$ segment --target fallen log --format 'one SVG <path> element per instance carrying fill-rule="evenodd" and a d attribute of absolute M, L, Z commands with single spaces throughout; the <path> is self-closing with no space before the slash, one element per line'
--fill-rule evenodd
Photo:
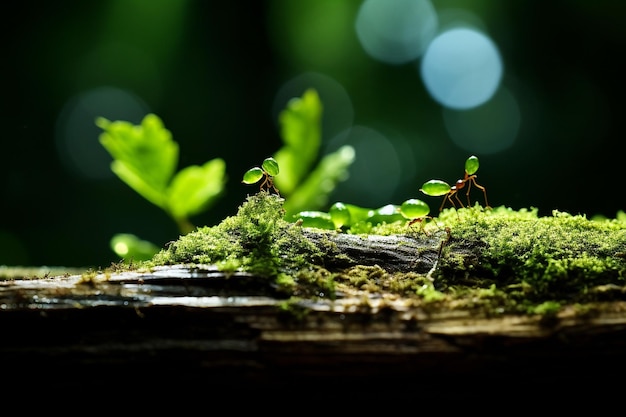
<path fill-rule="evenodd" d="M 312 264 L 295 270 L 292 264 L 278 264 L 280 274 L 296 277 L 288 288 L 273 276 L 246 269 L 224 269 L 224 264 L 195 262 L 129 267 L 115 264 L 105 270 L 53 276 L 12 278 L 0 282 L 0 356 L 15 370 L 13 375 L 96 375 L 103 380 L 133 373 L 147 386 L 162 387 L 163 381 L 191 380 L 211 389 L 252 389 L 262 392 L 310 384 L 327 389 L 366 392 L 373 387 L 388 398 L 400 398 L 418 392 L 440 399 L 451 395 L 473 397 L 488 389 L 490 394 L 509 391 L 512 385 L 522 382 L 541 390 L 558 385 L 571 391 L 590 389 L 580 378 L 602 380 L 608 369 L 614 374 L 626 370 L 626 302 L 623 282 L 624 240 L 621 225 L 613 237 L 601 230 L 599 239 L 615 241 L 616 247 L 597 246 L 609 266 L 590 281 L 575 295 L 569 282 L 537 289 L 520 282 L 511 282 L 507 272 L 523 273 L 513 262 L 490 277 L 484 254 L 494 250 L 485 234 L 491 225 L 482 220 L 478 243 L 461 226 L 425 233 L 355 235 L 310 229 L 297 232 L 315 248 Z M 182 238 L 154 259 L 168 259 L 172 256 L 214 256 L 205 241 L 191 244 Z M 556 232 L 532 219 L 532 230 L 552 237 Z M 251 246 L 251 252 L 272 255 L 276 252 L 236 241 L 233 247 Z M 287 225 L 277 233 L 294 233 L 296 225 Z M 306 281 L 306 274 L 313 271 L 318 281 Z M 196 232 L 222 234 L 226 228 Z M 517 239 L 520 233 L 509 224 L 507 228 Z M 595 237 L 584 229 L 588 245 Z M 272 240 L 261 236 L 259 241 L 273 246 Z M 582 281 L 575 268 L 569 277 Z M 319 286 L 319 277 L 333 285 Z M 232 232 L 243 239 L 240 226 Z M 410 285 L 393 287 L 405 279 Z M 532 297 L 527 306 L 521 295 Z M 482 293 L 492 305 L 480 300 Z M 286 241 L 294 246 L 293 234 Z"/>
<path fill-rule="evenodd" d="M 607 305 L 602 314 L 583 318 L 564 312 L 548 321 L 536 316 L 517 316 L 485 317 L 466 311 L 436 311 L 408 305 L 401 299 L 391 302 L 372 295 L 325 300 L 302 300 L 292 303 L 285 311 L 285 299 L 269 294 L 268 289 L 249 286 L 255 277 L 245 273 L 225 275 L 211 267 L 175 265 L 158 268 L 151 272 L 130 272 L 93 277 L 89 281 L 78 275 L 2 282 L 0 286 L 0 325 L 3 337 L 0 354 L 4 361 L 25 374 L 67 375 L 77 373 L 105 378 L 132 372 L 149 384 L 151 377 L 179 375 L 210 386 L 246 388 L 258 385 L 287 388 L 293 381 L 318 383 L 327 387 L 346 386 L 363 389 L 375 380 L 389 381 L 379 391 L 400 394 L 417 389 L 433 394 L 458 390 L 468 394 L 476 392 L 478 384 L 496 381 L 530 380 L 537 384 L 567 384 L 582 376 L 599 377 L 609 368 L 618 373 L 626 364 L 626 304 L 617 301 Z"/>

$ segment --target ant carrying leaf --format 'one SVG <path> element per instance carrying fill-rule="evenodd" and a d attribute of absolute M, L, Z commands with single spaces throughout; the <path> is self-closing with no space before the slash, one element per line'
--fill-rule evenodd
<path fill-rule="evenodd" d="M 275 186 L 273 180 L 273 176 L 278 175 L 279 171 L 279 167 L 277 161 L 271 157 L 264 160 L 261 167 L 254 167 L 245 172 L 243 178 L 242 183 L 247 184 L 253 184 L 263 180 L 260 186 L 260 189 L 273 190 L 276 194 L 281 195 Z"/>
<path fill-rule="evenodd" d="M 467 200 L 467 206 L 471 206 L 470 199 L 471 184 L 483 191 L 486 209 L 490 207 L 487 200 L 486 189 L 476 182 L 476 173 L 479 167 L 479 161 L 477 157 L 472 155 L 466 160 L 465 165 L 464 177 L 456 181 L 455 185 L 451 186 L 445 181 L 433 179 L 425 182 L 420 190 L 425 194 L 431 196 L 445 196 L 439 210 L 442 211 L 447 200 L 456 208 L 453 197 L 461 207 L 465 207 L 457 195 L 458 191 L 468 186 L 466 194 Z"/>
<path fill-rule="evenodd" d="M 410 199 L 403 202 L 400 207 L 400 212 L 405 219 L 409 220 L 408 225 L 410 227 L 416 223 L 420 223 L 420 231 L 421 231 L 428 236 L 428 234 L 424 228 L 426 219 L 434 220 L 429 215 L 430 209 L 428 205 L 421 200 L 417 199 Z"/>

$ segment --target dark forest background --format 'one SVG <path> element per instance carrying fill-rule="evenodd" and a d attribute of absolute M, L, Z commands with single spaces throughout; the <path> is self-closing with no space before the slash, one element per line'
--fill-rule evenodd
<path fill-rule="evenodd" d="M 354 26 L 361 0 L 317 0 L 227 1 L 173 0 L 30 1 L 14 3 L 0 30 L 3 45 L 2 82 L 0 264 L 21 265 L 107 266 L 118 260 L 108 246 L 113 233 L 129 232 L 160 245 L 179 237 L 175 224 L 159 209 L 151 205 L 109 172 L 109 157 L 98 143 L 99 130 L 93 122 L 96 116 L 139 122 L 147 112 L 158 114 L 180 145 L 180 168 L 218 157 L 225 159 L 229 178 L 226 193 L 215 207 L 193 220 L 199 225 L 212 225 L 234 213 L 253 188 L 240 184 L 243 172 L 274 152 L 281 144 L 276 116 L 287 100 L 309 86 L 319 88 L 324 106 L 324 139 L 327 152 L 352 139 L 358 149 L 349 181 L 337 188 L 331 199 L 374 207 L 420 197 L 417 189 L 426 180 L 438 177 L 452 182 L 461 176 L 465 159 L 474 152 L 480 159 L 479 182 L 487 188 L 491 206 L 537 207 L 542 215 L 556 210 L 611 217 L 626 209 L 624 123 L 625 98 L 626 3 L 611 1 L 431 1 L 440 16 L 451 10 L 479 26 L 497 46 L 505 69 L 501 84 L 516 99 L 520 122 L 509 145 L 490 153 L 455 144 L 445 126 L 445 109 L 432 99 L 420 78 L 416 62 L 388 64 L 369 57 L 359 42 Z M 499 121 L 498 112 L 482 114 L 475 123 L 486 130 Z M 353 128 L 354 137 L 339 134 Z"/>

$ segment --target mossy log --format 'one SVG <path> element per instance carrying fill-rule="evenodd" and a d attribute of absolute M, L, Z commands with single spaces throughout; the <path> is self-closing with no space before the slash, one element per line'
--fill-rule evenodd
<path fill-rule="evenodd" d="M 622 221 L 593 222 L 583 217 L 557 213 L 546 219 L 524 210 L 470 208 L 442 214 L 427 228 L 411 229 L 401 223 L 371 229 L 366 235 L 311 228 L 282 219 L 282 199 L 260 192 L 217 226 L 201 228 L 169 244 L 150 261 L 134 265 L 116 264 L 103 270 L 43 277 L 15 277 L 0 282 L 0 355 L 22 375 L 96 375 L 102 380 L 131 374 L 143 384 L 164 390 L 163 382 L 196 381 L 203 387 L 264 390 L 299 388 L 309 381 L 327 397 L 334 387 L 344 394 L 349 390 L 401 398 L 417 393 L 433 398 L 447 398 L 454 389 L 456 398 L 507 391 L 520 380 L 525 386 L 551 394 L 553 387 L 589 390 L 588 380 L 603 381 L 608 369 L 614 375 L 626 370 L 626 224 Z"/>
<path fill-rule="evenodd" d="M 626 302 L 608 301 L 597 314 L 581 316 L 566 309 L 551 317 L 517 314 L 490 316 L 481 311 L 414 304 L 403 298 L 362 291 L 336 295 L 334 299 L 316 298 L 288 299 L 270 280 L 247 272 L 222 273 L 213 265 L 165 265 L 142 271 L 113 271 L 0 281 L 1 358 L 24 374 L 66 375 L 76 372 L 104 377 L 132 373 L 148 385 L 152 376 L 177 376 L 209 386 L 263 389 L 287 388 L 296 381 L 317 383 L 326 388 L 365 389 L 379 383 L 376 393 L 404 395 L 418 391 L 436 398 L 454 390 L 473 396 L 489 385 L 491 394 L 518 380 L 533 381 L 535 388 L 574 383 L 583 375 L 600 377 L 608 368 L 617 373 L 626 366 Z M 429 272 L 435 265 L 446 235 L 433 235 L 426 239 L 392 236 L 357 236 L 307 231 L 306 237 L 320 247 L 333 247 L 334 253 L 326 258 L 328 270 L 339 270 L 359 265 L 399 271 Z"/>

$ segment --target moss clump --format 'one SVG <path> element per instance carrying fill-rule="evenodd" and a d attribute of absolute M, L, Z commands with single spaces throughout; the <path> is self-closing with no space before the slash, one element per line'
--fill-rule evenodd
<path fill-rule="evenodd" d="M 312 263 L 319 254 L 318 249 L 302 236 L 301 228 L 284 220 L 283 199 L 278 196 L 263 191 L 249 197 L 239 209 L 236 216 L 227 217 L 218 225 L 211 227 L 203 227 L 181 237 L 154 256 L 148 265 L 191 264 L 214 264 L 224 271 L 242 270 L 261 276 L 279 278 L 279 282 L 285 285 L 294 281 L 280 274 L 289 274 L 305 265 Z"/>
<path fill-rule="evenodd" d="M 478 205 L 457 210 L 447 208 L 429 223 L 427 230 L 407 228 L 406 221 L 379 225 L 370 230 L 381 235 L 404 234 L 421 240 L 428 233 L 442 237 L 442 248 L 434 270 L 427 275 L 412 271 L 396 272 L 390 265 L 355 265 L 327 270 L 323 262 L 338 251 L 334 242 L 322 239 L 315 243 L 304 235 L 302 225 L 284 221 L 283 199 L 264 191 L 248 198 L 239 209 L 236 216 L 226 218 L 218 226 L 201 228 L 184 236 L 157 254 L 147 266 L 174 264 L 212 264 L 227 272 L 241 270 L 250 272 L 293 297 L 334 299 L 339 297 L 376 298 L 388 300 L 402 299 L 411 305 L 433 308 L 456 309 L 478 309 L 489 314 L 522 313 L 550 315 L 567 306 L 589 304 L 595 301 L 626 300 L 626 220 L 614 219 L 591 220 L 581 215 L 573 215 L 556 211 L 550 216 L 539 217 L 536 209 L 513 210 L 503 206 L 486 210 Z"/>
<path fill-rule="evenodd" d="M 436 282 L 440 288 L 463 286 L 485 288 L 494 285 L 521 303 L 528 302 L 544 302 L 549 300 L 582 301 L 593 301 L 598 295 L 597 289 L 606 284 L 624 285 L 626 278 L 626 223 L 616 219 L 598 221 L 590 220 L 583 216 L 554 211 L 552 216 L 538 217 L 536 209 L 515 211 L 502 206 L 488 211 L 476 206 L 455 212 L 451 210 L 444 211 L 439 218 L 451 229 L 451 238 L 440 259 Z"/>

